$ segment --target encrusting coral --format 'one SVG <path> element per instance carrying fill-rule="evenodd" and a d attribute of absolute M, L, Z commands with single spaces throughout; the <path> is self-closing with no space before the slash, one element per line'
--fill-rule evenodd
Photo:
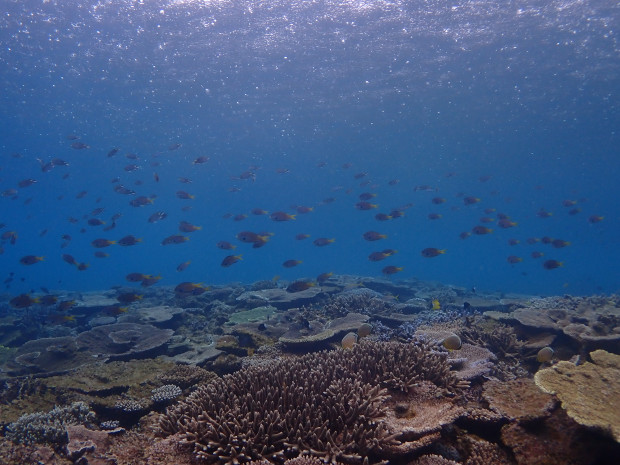
<path fill-rule="evenodd" d="M 597 350 L 589 353 L 593 363 L 587 362 L 579 366 L 567 361 L 562 361 L 551 367 L 538 371 L 535 376 L 535 382 L 545 392 L 557 395 L 568 415 L 582 425 L 599 428 L 610 433 L 620 443 L 620 385 L 620 355 L 613 354 L 602 350 Z"/>
<path fill-rule="evenodd" d="M 170 408 L 160 419 L 159 427 L 163 435 L 179 434 L 183 443 L 192 445 L 196 457 L 210 463 L 243 463 L 258 459 L 281 463 L 304 453 L 331 462 L 361 463 L 365 457 L 396 443 L 395 434 L 381 420 L 386 414 L 385 402 L 389 397 L 388 390 L 407 393 L 422 381 L 430 381 L 447 393 L 457 391 L 459 383 L 446 360 L 446 354 L 433 350 L 431 345 L 419 341 L 407 343 L 364 341 L 351 349 L 315 353 L 266 365 L 250 366 L 199 388 L 185 400 Z"/>

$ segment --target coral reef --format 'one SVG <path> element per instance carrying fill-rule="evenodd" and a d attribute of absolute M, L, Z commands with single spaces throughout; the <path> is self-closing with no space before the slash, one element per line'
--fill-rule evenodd
<path fill-rule="evenodd" d="M 394 443 L 394 433 L 388 430 L 385 423 L 378 421 L 387 413 L 383 404 L 388 398 L 387 388 L 406 393 L 425 379 L 448 391 L 455 390 L 458 382 L 445 360 L 445 354 L 435 352 L 425 343 L 384 343 L 365 341 L 350 350 L 314 353 L 290 360 L 274 362 L 269 366 L 251 366 L 198 389 L 184 401 L 170 408 L 160 420 L 160 429 L 164 435 L 179 433 L 184 441 L 193 445 L 195 456 L 211 463 L 235 463 L 261 459 L 282 462 L 304 451 L 327 461 L 340 460 L 346 462 L 358 463 L 371 452 L 376 452 Z"/>
<path fill-rule="evenodd" d="M 184 389 L 202 384 L 217 378 L 218 377 L 214 373 L 197 366 L 191 365 L 176 365 L 172 368 L 157 376 L 157 378 L 166 384 L 174 384 Z"/>
<path fill-rule="evenodd" d="M 70 425 L 80 425 L 93 426 L 96 418 L 94 412 L 90 411 L 87 405 L 81 402 L 76 402 L 67 407 L 57 407 L 47 413 L 37 412 L 39 413 L 26 414 L 21 417 L 15 422 L 8 425 L 6 429 L 6 437 L 14 442 L 23 444 L 46 443 L 55 446 L 67 444 L 68 440 L 67 427 Z"/>
<path fill-rule="evenodd" d="M 152 390 L 152 394 L 151 399 L 156 403 L 165 403 L 170 401 L 178 397 L 183 393 L 180 387 L 172 384 L 168 384 Z"/>
<path fill-rule="evenodd" d="M 580 424 L 591 427 L 599 428 L 607 432 L 620 442 L 620 386 L 620 355 L 611 354 L 603 350 L 596 350 L 590 354 L 592 361 L 579 366 L 567 361 L 562 361 L 551 367 L 538 371 L 535 376 L 535 382 L 545 392 L 557 395 L 568 415 Z"/>
<path fill-rule="evenodd" d="M 585 298 L 565 296 L 561 298 L 532 299 L 525 308 L 518 308 L 510 313 L 490 312 L 484 312 L 489 317 L 507 322 L 516 321 L 524 327 L 538 331 L 545 330 L 563 334 L 571 338 L 583 347 L 585 352 L 599 348 L 617 352 L 620 342 L 620 300 L 616 295 L 606 298 L 597 296 Z"/>
<path fill-rule="evenodd" d="M 542 392 L 531 379 L 516 379 L 508 381 L 490 381 L 484 384 L 483 396 L 488 402 L 491 409 L 498 412 L 511 421 L 531 420 L 541 418 L 548 416 L 555 403 L 551 396 Z"/>

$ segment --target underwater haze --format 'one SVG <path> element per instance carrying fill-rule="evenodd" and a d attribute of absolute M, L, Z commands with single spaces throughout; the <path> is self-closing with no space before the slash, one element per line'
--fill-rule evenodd
<path fill-rule="evenodd" d="M 385 276 L 394 280 L 413 278 L 507 293 L 580 295 L 617 292 L 620 255 L 619 179 L 620 155 L 618 4 L 607 0 L 423 1 L 253 1 L 3 0 L 0 21 L 0 141 L 1 269 L 4 292 L 12 296 L 41 290 L 94 290 L 129 284 L 125 276 L 133 272 L 156 277 L 155 286 L 174 286 L 184 281 L 211 284 L 277 279 L 314 279 L 321 273 Z M 368 241 L 363 234 L 374 231 L 378 240 Z M 197 227 L 180 230 L 181 220 Z"/>

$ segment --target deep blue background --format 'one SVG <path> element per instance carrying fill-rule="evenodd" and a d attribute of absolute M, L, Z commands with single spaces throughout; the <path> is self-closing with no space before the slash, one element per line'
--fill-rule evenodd
<path fill-rule="evenodd" d="M 313 277 L 325 271 L 376 276 L 389 264 L 405 267 L 394 279 L 412 277 L 489 290 L 544 294 L 617 292 L 620 254 L 618 107 L 618 7 L 606 1 L 512 1 L 497 7 L 494 2 L 221 2 L 35 1 L 7 1 L 0 22 L 0 157 L 0 191 L 15 188 L 20 180 L 33 177 L 38 183 L 0 200 L 2 231 L 18 231 L 17 244 L 4 243 L 0 266 L 10 295 L 38 288 L 88 290 L 123 284 L 127 272 L 162 274 L 162 286 L 188 280 L 208 283 Z M 493 234 L 460 240 L 459 234 L 478 224 L 486 207 L 508 214 L 519 226 L 505 230 L 492 225 Z M 314 212 L 281 224 L 249 214 L 252 207 L 292 212 L 291 205 L 315 206 Z M 144 239 L 134 247 L 109 246 L 107 259 L 94 258 L 90 241 L 99 237 L 118 239 L 129 233 Z M 175 233 L 180 219 L 202 226 L 185 245 L 160 246 L 162 238 Z M 158 195 L 153 205 L 137 209 L 128 205 L 130 198 L 113 192 L 112 178 L 143 195 Z M 274 232 L 268 245 L 256 250 L 234 239 L 241 230 Z M 92 209 L 105 206 L 102 220 L 122 212 L 115 229 L 107 233 L 86 224 Z M 235 243 L 244 260 L 228 268 L 219 266 L 226 253 L 214 245 L 222 239 Z M 546 236 L 571 241 L 566 249 L 526 244 L 526 238 Z M 376 192 L 379 210 L 359 211 L 353 206 L 362 192 Z M 403 219 L 376 222 L 374 214 L 412 203 Z M 71 165 L 43 173 L 36 159 L 48 160 L 54 157 L 66 159 Z M 400 252 L 381 263 L 368 262 L 368 253 L 390 247 Z M 387 240 L 369 244 L 360 237 L 370 228 L 389 235 Z M 91 265 L 81 272 L 62 261 L 63 252 Z M 125 173 L 126 153 L 138 154 L 140 171 Z M 419 253 L 426 247 L 447 248 L 447 254 L 427 260 Z M 27 268 L 18 261 L 26 254 L 43 255 L 45 260 Z M 257 165 L 255 182 L 230 179 Z M 544 270 L 541 261 L 550 258 L 565 262 L 559 270 Z M 319 249 L 310 242 L 317 237 L 336 238 L 335 244 Z M 91 149 L 72 150 L 69 135 L 76 134 Z M 146 220 L 155 210 L 168 212 L 167 219 L 152 225 Z M 562 201 L 576 199 L 581 212 L 571 217 Z M 481 197 L 480 204 L 464 207 L 461 195 Z M 280 263 L 290 258 L 304 260 L 297 268 L 285 269 Z M 222 218 L 226 213 L 251 215 L 241 223 Z M 197 196 L 193 201 L 176 199 L 179 188 Z M 60 250 L 61 234 L 71 234 L 71 245 Z M 174 271 L 179 263 L 192 259 L 192 265 L 182 273 Z M 192 165 L 192 160 L 203 155 L 211 158 L 205 165 Z M 523 263 L 509 265 L 507 255 L 523 256 Z M 541 207 L 554 213 L 549 219 L 536 217 Z M 414 191 L 416 185 L 431 185 L 437 192 Z M 313 235 L 303 243 L 293 238 L 298 232 Z M 430 203 L 435 195 L 448 199 L 442 206 Z M 588 223 L 589 215 L 605 216 L 599 224 Z M 534 249 L 545 252 L 543 260 L 529 257 Z M 114 158 L 105 156 L 113 146 L 122 149 Z M 193 184 L 179 184 L 178 176 L 191 177 Z M 444 215 L 440 220 L 428 220 L 431 211 Z M 518 246 L 507 245 L 509 237 L 521 240 Z"/>

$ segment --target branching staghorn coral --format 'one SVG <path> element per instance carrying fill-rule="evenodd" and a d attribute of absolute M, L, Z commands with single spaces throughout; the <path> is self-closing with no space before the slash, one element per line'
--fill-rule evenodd
<path fill-rule="evenodd" d="M 430 381 L 448 391 L 456 389 L 458 380 L 450 370 L 443 353 L 434 352 L 430 345 L 421 342 L 403 343 L 365 341 L 352 349 L 309 354 L 295 359 L 275 361 L 267 366 L 251 366 L 199 388 L 185 400 L 170 408 L 160 419 L 161 434 L 168 435 L 179 433 L 185 443 L 192 444 L 196 458 L 208 463 L 233 464 L 259 460 L 281 463 L 302 453 L 321 458 L 326 462 L 360 463 L 370 454 L 395 443 L 393 432 L 381 421 L 385 414 L 384 401 L 389 397 L 387 388 L 406 392 L 422 380 Z"/>

